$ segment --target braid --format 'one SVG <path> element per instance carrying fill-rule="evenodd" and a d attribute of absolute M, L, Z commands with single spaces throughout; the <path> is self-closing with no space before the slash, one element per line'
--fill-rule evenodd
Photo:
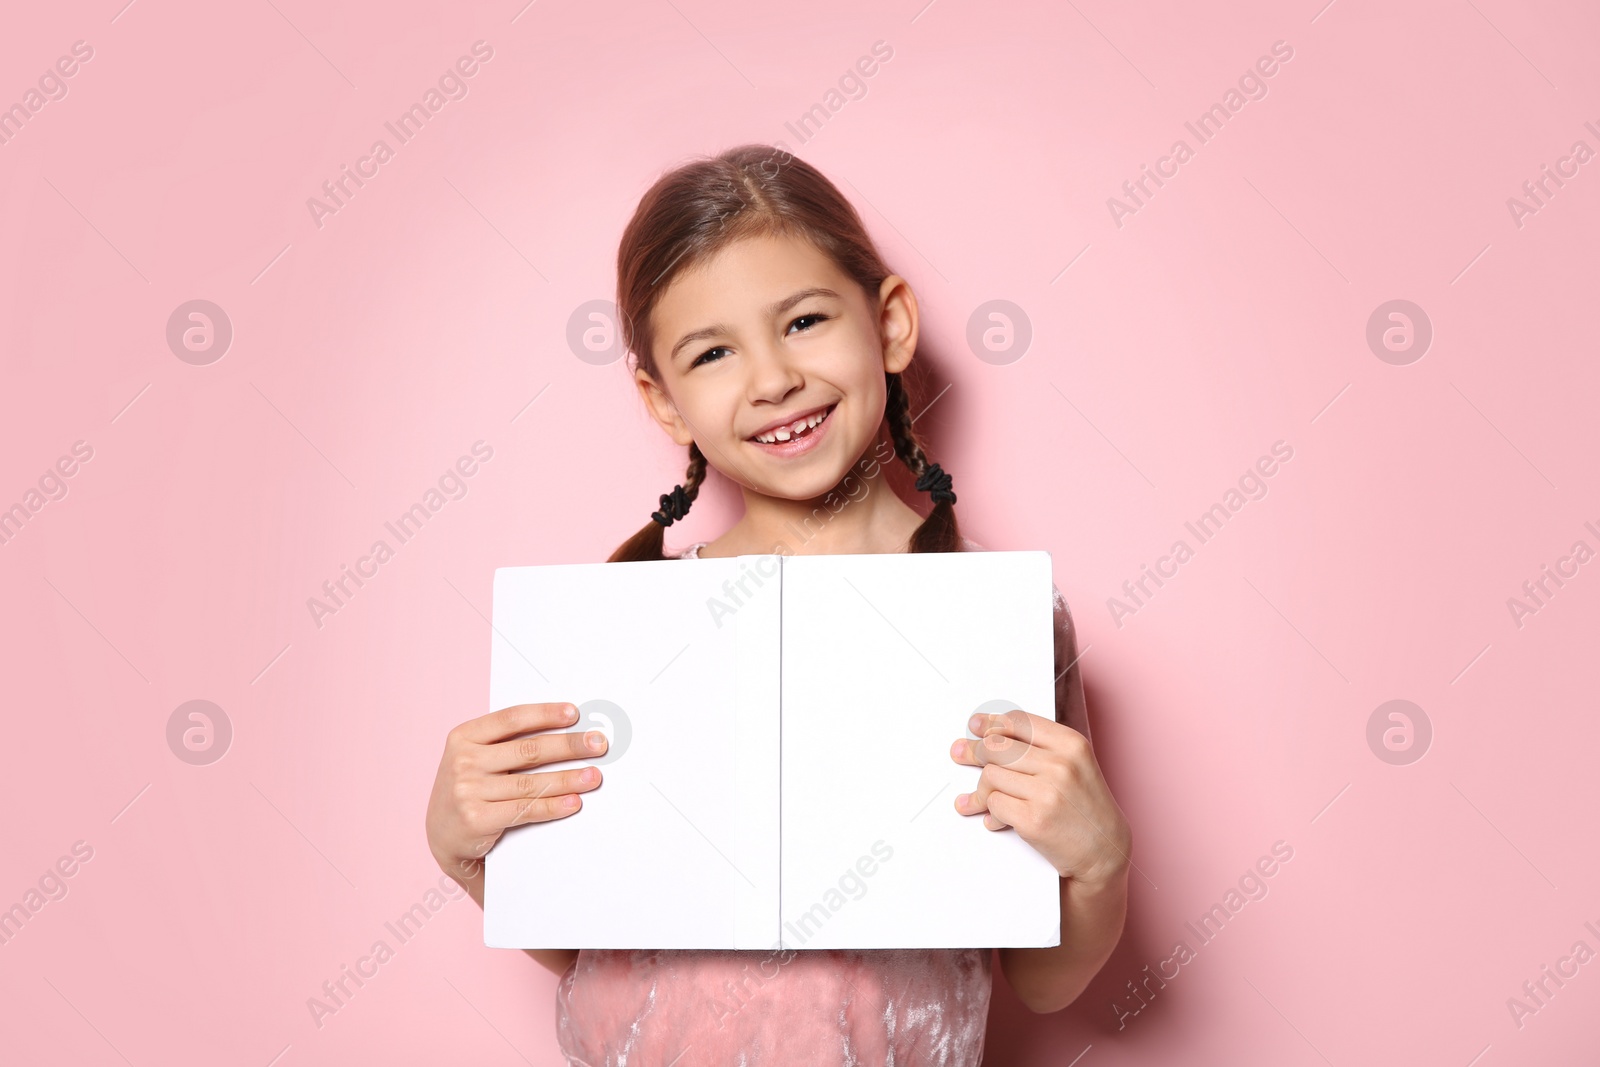
<path fill-rule="evenodd" d="M 683 483 L 675 487 L 672 493 L 660 495 L 661 507 L 642 528 L 611 555 L 607 562 L 657 560 L 664 559 L 664 527 L 686 515 L 707 475 L 707 460 L 696 443 L 691 442 L 688 449 L 689 459 Z"/>
<path fill-rule="evenodd" d="M 698 447 L 697 443 L 691 442 L 688 449 L 689 453 L 689 464 L 686 470 L 685 492 L 690 503 L 696 498 L 707 473 L 707 461 L 704 455 Z"/>
<path fill-rule="evenodd" d="M 885 417 L 896 454 L 916 477 L 918 489 L 932 489 L 935 503 L 928 516 L 913 534 L 909 548 L 910 552 L 961 551 L 962 540 L 953 508 L 955 495 L 948 491 L 949 478 L 940 471 L 937 464 L 930 464 L 914 429 L 907 392 L 899 373 L 886 373 L 887 394 Z"/>
<path fill-rule="evenodd" d="M 886 373 L 887 393 L 885 417 L 897 455 L 916 476 L 920 477 L 925 471 L 928 464 L 925 453 L 916 437 L 909 410 L 909 400 L 899 373 Z"/>

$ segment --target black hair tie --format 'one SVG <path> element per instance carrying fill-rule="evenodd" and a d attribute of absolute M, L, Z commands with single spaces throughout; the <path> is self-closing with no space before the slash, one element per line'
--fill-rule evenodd
<path fill-rule="evenodd" d="M 669 526 L 676 520 L 684 517 L 689 511 L 691 502 L 683 485 L 678 484 L 670 494 L 661 494 L 660 499 L 661 510 L 652 513 L 651 518 L 664 527 Z"/>
<path fill-rule="evenodd" d="M 930 463 L 916 480 L 916 490 L 929 492 L 934 503 L 947 502 L 954 504 L 957 498 L 951 489 L 953 479 L 936 463 Z"/>

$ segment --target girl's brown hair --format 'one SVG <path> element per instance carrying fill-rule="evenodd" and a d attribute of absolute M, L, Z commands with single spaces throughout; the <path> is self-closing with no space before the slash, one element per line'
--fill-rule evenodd
<path fill-rule="evenodd" d="M 735 241 L 762 234 L 805 237 L 860 285 L 870 301 L 876 301 L 882 282 L 890 273 L 852 205 L 821 172 L 783 150 L 764 144 L 747 144 L 684 165 L 664 175 L 645 193 L 623 234 L 618 253 L 617 303 L 623 342 L 640 369 L 659 381 L 653 350 L 652 309 L 673 278 Z M 896 455 L 921 482 L 941 483 L 913 428 L 909 394 L 900 374 L 886 372 L 887 399 L 884 413 Z M 934 490 L 937 502 L 911 539 L 911 552 L 961 551 L 962 543 L 950 493 Z M 685 482 L 661 498 L 660 517 L 673 521 L 688 511 L 707 475 L 707 461 L 696 443 L 689 444 Z M 664 524 L 653 518 L 609 557 L 613 561 L 663 560 Z"/>

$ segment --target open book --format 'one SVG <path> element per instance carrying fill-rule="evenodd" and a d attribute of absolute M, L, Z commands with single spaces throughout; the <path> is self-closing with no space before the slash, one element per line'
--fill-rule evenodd
<path fill-rule="evenodd" d="M 1054 718 L 1051 561 L 1044 550 L 920 554 L 780 555 L 498 568 L 494 580 L 490 710 L 522 703 L 570 701 L 581 710 L 576 730 L 602 729 L 611 742 L 604 756 L 535 767 L 535 772 L 596 763 L 605 777 L 573 816 L 509 828 L 486 857 L 484 943 L 505 948 L 940 948 L 1059 945 L 1059 875 L 1013 828 L 996 832 L 954 809 L 954 796 L 977 787 L 979 768 L 956 764 L 949 752 L 973 713 L 1014 708 Z"/>

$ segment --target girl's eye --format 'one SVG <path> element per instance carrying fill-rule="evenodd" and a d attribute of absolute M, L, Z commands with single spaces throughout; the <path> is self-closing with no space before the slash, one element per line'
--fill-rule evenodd
<path fill-rule="evenodd" d="M 708 361 L 708 357 L 711 357 L 715 353 L 725 352 L 726 348 L 722 346 L 718 346 L 708 350 L 699 357 L 690 365 L 690 370 L 698 366 L 703 362 Z"/>
<path fill-rule="evenodd" d="M 793 321 L 790 325 L 792 327 L 802 322 L 809 320 L 814 320 L 818 323 L 828 320 L 829 316 L 819 313 L 813 313 L 801 316 Z M 811 327 L 805 327 L 806 330 Z"/>

